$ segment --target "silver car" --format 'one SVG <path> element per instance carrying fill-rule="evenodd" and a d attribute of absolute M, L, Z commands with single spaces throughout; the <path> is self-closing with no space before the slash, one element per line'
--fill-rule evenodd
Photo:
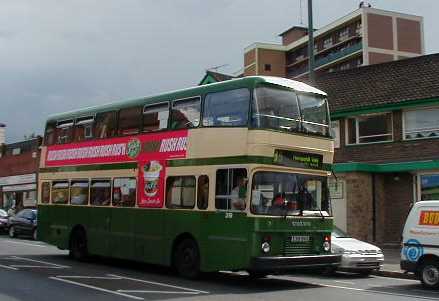
<path fill-rule="evenodd" d="M 382 250 L 376 246 L 356 239 L 351 237 L 341 230 L 334 226 L 331 237 L 332 253 L 342 254 L 342 260 L 340 265 L 336 270 L 359 273 L 365 275 L 369 275 L 374 270 L 378 270 L 382 267 L 384 260 L 384 256 Z"/>

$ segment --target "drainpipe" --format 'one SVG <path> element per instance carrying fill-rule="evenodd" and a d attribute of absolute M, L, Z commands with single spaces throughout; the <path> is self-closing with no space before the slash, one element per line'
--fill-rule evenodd
<path fill-rule="evenodd" d="M 375 175 L 376 174 L 372 173 L 372 237 L 374 242 L 376 242 L 376 197 L 375 193 L 376 189 L 375 184 Z"/>

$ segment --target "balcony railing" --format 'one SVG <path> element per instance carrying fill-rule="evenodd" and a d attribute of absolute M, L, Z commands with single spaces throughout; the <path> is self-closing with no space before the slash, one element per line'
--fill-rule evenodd
<path fill-rule="evenodd" d="M 334 53 L 332 53 L 320 59 L 317 59 L 315 63 L 315 67 L 319 67 L 341 58 L 349 55 L 362 49 L 362 43 L 360 42 L 356 44 L 339 51 Z"/>

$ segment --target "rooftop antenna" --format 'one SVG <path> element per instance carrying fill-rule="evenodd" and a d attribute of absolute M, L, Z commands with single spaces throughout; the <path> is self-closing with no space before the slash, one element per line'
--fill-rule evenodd
<path fill-rule="evenodd" d="M 226 66 L 229 66 L 229 64 L 224 64 L 220 65 L 212 67 L 205 69 L 208 71 L 213 71 L 217 72 L 218 70 L 219 69 Z"/>

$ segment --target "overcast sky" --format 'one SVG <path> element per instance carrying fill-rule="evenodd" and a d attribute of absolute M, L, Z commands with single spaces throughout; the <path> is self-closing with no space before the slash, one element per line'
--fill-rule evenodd
<path fill-rule="evenodd" d="M 224 64 L 229 64 L 218 71 L 233 72 L 243 67 L 243 49 L 254 42 L 281 42 L 277 34 L 294 25 L 300 25 L 300 0 L 98 0 L 0 0 L 0 122 L 7 124 L 7 143 L 21 140 L 30 133 L 42 134 L 45 119 L 51 114 L 122 99 L 128 99 L 196 85 L 204 75 L 205 69 Z M 406 1 L 402 0 L 371 0 L 371 4 L 377 8 L 424 16 L 426 54 L 439 52 L 438 23 L 439 0 Z M 319 28 L 356 9 L 360 0 L 314 0 L 314 26 Z M 307 19 L 307 0 L 302 0 L 304 26 Z"/>

